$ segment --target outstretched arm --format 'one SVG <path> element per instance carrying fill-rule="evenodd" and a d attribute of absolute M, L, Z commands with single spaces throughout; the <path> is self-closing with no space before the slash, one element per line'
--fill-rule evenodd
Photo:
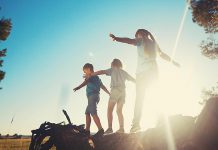
<path fill-rule="evenodd" d="M 93 76 L 94 76 L 106 74 L 106 71 L 104 70 L 101 70 L 94 72 L 90 75 Z"/>
<path fill-rule="evenodd" d="M 124 71 L 126 78 L 128 81 L 131 81 L 135 83 L 136 81 L 136 79 L 130 75 L 129 74 L 128 72 Z"/>
<path fill-rule="evenodd" d="M 86 85 L 87 85 L 88 81 L 89 80 L 85 79 L 84 82 L 72 90 L 74 90 L 74 92 L 78 90 Z"/>
<path fill-rule="evenodd" d="M 91 77 L 92 76 L 94 76 L 106 74 L 106 70 L 101 70 L 91 73 L 91 75 L 89 76 L 84 74 L 83 78 L 87 79 Z"/>
<path fill-rule="evenodd" d="M 131 81 L 135 83 L 136 83 L 136 79 L 130 75 L 126 72 L 127 74 L 127 80 Z"/>
<path fill-rule="evenodd" d="M 114 41 L 130 44 L 136 46 L 137 44 L 136 40 L 135 39 L 125 38 L 117 37 L 112 34 L 109 35 L 113 40 Z"/>
<path fill-rule="evenodd" d="M 102 82 L 101 87 L 101 89 L 105 91 L 109 96 L 110 94 L 110 93 L 106 87 L 105 88 L 105 84 L 104 86 Z"/>
<path fill-rule="evenodd" d="M 180 64 L 178 63 L 174 60 L 171 60 L 173 59 L 169 57 L 171 56 L 169 56 L 165 53 L 160 50 L 160 49 L 159 47 L 158 51 L 161 58 L 167 61 L 172 62 L 175 66 L 180 67 Z"/>

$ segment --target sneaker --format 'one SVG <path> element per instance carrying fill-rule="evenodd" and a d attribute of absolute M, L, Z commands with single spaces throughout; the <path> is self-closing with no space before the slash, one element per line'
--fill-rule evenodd
<path fill-rule="evenodd" d="M 108 128 L 105 132 L 104 134 L 109 134 L 113 133 L 113 129 L 112 128 Z"/>
<path fill-rule="evenodd" d="M 131 129 L 130 128 L 130 133 L 134 133 L 140 131 L 141 129 L 139 125 L 133 125 Z"/>
<path fill-rule="evenodd" d="M 103 128 L 99 130 L 94 136 L 95 137 L 99 137 L 103 136 L 104 132 L 104 129 Z"/>
<path fill-rule="evenodd" d="M 90 131 L 88 130 L 84 130 L 84 134 L 88 136 L 90 136 Z"/>
<path fill-rule="evenodd" d="M 124 128 L 120 128 L 120 129 L 115 132 L 117 133 L 125 133 Z"/>

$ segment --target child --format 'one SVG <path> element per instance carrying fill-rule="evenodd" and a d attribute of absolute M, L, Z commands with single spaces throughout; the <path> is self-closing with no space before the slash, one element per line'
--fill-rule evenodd
<path fill-rule="evenodd" d="M 119 123 L 120 129 L 116 132 L 120 133 L 124 133 L 124 120 L 122 112 L 123 106 L 123 105 L 125 102 L 125 81 L 128 80 L 135 82 L 135 79 L 129 75 L 126 71 L 122 70 L 122 64 L 120 60 L 115 58 L 111 64 L 111 68 L 106 70 L 102 70 L 95 72 L 91 73 L 91 77 L 90 76 L 86 76 L 86 78 L 91 78 L 93 76 L 105 74 L 109 76 L 111 76 L 111 91 L 110 98 L 108 104 L 108 110 L 107 114 L 108 118 L 108 128 L 105 133 L 106 134 L 113 133 L 112 125 L 113 115 L 113 110 L 115 105 L 117 104 L 117 112 Z"/>
<path fill-rule="evenodd" d="M 144 97 L 145 97 L 145 92 L 150 85 L 154 81 L 158 78 L 158 69 L 156 59 L 157 54 L 159 54 L 161 58 L 162 58 L 167 61 L 172 62 L 175 66 L 179 67 L 180 66 L 177 62 L 173 60 L 166 54 L 160 49 L 157 43 L 152 34 L 148 31 L 144 29 L 138 29 L 136 33 L 135 34 L 135 39 L 117 37 L 111 33 L 110 36 L 114 41 L 130 44 L 136 46 L 137 46 L 137 50 L 138 56 L 136 74 L 136 98 L 134 112 L 134 116 L 131 129 L 130 132 L 136 132 L 140 130 L 140 122 L 142 113 Z"/>
<path fill-rule="evenodd" d="M 86 116 L 86 126 L 85 131 L 86 129 L 87 134 L 90 134 L 90 130 L 91 120 L 90 113 L 95 123 L 98 128 L 98 131 L 96 135 L 103 135 L 104 133 L 104 129 L 103 129 L 99 118 L 97 114 L 97 105 L 100 99 L 99 100 L 100 88 L 101 88 L 107 93 L 110 95 L 109 91 L 107 89 L 103 84 L 98 76 L 93 76 L 88 79 L 85 79 L 85 80 L 82 84 L 75 88 L 74 89 L 75 92 L 86 85 L 86 92 L 88 100 L 88 105 L 85 112 Z M 93 65 L 88 63 L 83 66 L 83 70 L 86 76 L 90 76 L 94 71 Z"/>

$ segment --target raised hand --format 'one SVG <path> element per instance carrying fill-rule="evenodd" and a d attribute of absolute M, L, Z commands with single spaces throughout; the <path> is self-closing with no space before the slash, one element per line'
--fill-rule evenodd
<path fill-rule="evenodd" d="M 174 61 L 172 63 L 177 67 L 181 67 L 180 64 Z"/>
<path fill-rule="evenodd" d="M 81 88 L 77 87 L 73 89 L 74 91 L 75 92 Z"/>
<path fill-rule="evenodd" d="M 112 34 L 110 32 L 110 34 L 109 35 L 112 39 L 114 42 L 116 37 Z"/>

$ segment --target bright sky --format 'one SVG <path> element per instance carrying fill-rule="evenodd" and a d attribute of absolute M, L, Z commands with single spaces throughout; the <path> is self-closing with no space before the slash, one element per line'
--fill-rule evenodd
<path fill-rule="evenodd" d="M 129 37 L 133 38 L 135 33 L 138 28 L 143 28 L 147 29 L 153 33 L 163 51 L 171 55 L 184 11 L 186 0 L 143 0 L 133 1 L 129 0 L 121 1 L 115 0 L 105 1 L 95 0 L 91 1 L 69 0 L 62 1 L 58 0 L 21 0 L 17 1 L 7 0 L 1 0 L 0 4 L 1 8 L 0 15 L 12 19 L 13 27 L 11 34 L 7 41 L 1 43 L 1 48 L 8 48 L 7 56 L 5 59 L 3 70 L 6 70 L 6 77 L 1 83 L 3 90 L 0 91 L 0 133 L 3 134 L 29 134 L 32 129 L 38 128 L 40 124 L 46 121 L 54 122 L 58 123 L 66 120 L 61 110 L 66 109 L 73 123 L 80 124 L 85 123 L 85 117 L 84 113 L 87 103 L 85 88 L 75 93 L 71 90 L 83 81 L 82 74 L 82 66 L 88 62 L 93 64 L 96 70 L 109 68 L 113 58 L 117 58 L 121 59 L 125 67 L 124 69 L 134 76 L 136 68 L 136 47 L 114 42 L 108 36 L 110 32 L 118 36 Z M 179 69 L 169 64 L 158 58 L 160 73 L 160 81 L 162 84 L 147 96 L 148 98 L 145 102 L 142 123 L 144 129 L 154 125 L 156 116 L 163 111 L 169 114 L 176 114 L 195 115 L 199 113 L 199 104 L 201 88 L 213 86 L 218 80 L 218 71 L 216 71 L 218 60 L 210 60 L 201 55 L 199 45 L 201 41 L 206 38 L 203 29 L 192 22 L 191 13 L 192 12 L 188 11 L 175 54 L 175 59 L 183 66 Z M 126 131 L 129 131 L 133 114 L 133 109 L 135 97 L 135 86 L 131 83 L 127 83 L 127 97 L 124 112 Z M 106 116 L 108 97 L 102 90 L 100 103 L 98 106 L 98 112 L 103 125 L 106 130 L 107 127 L 107 118 Z M 109 88 L 110 78 L 103 75 L 101 78 L 105 85 Z M 114 112 L 114 126 L 116 130 L 118 124 L 118 120 Z M 92 123 L 92 132 L 96 131 L 96 127 Z M 10 124 L 12 117 L 14 117 L 14 123 Z"/>

